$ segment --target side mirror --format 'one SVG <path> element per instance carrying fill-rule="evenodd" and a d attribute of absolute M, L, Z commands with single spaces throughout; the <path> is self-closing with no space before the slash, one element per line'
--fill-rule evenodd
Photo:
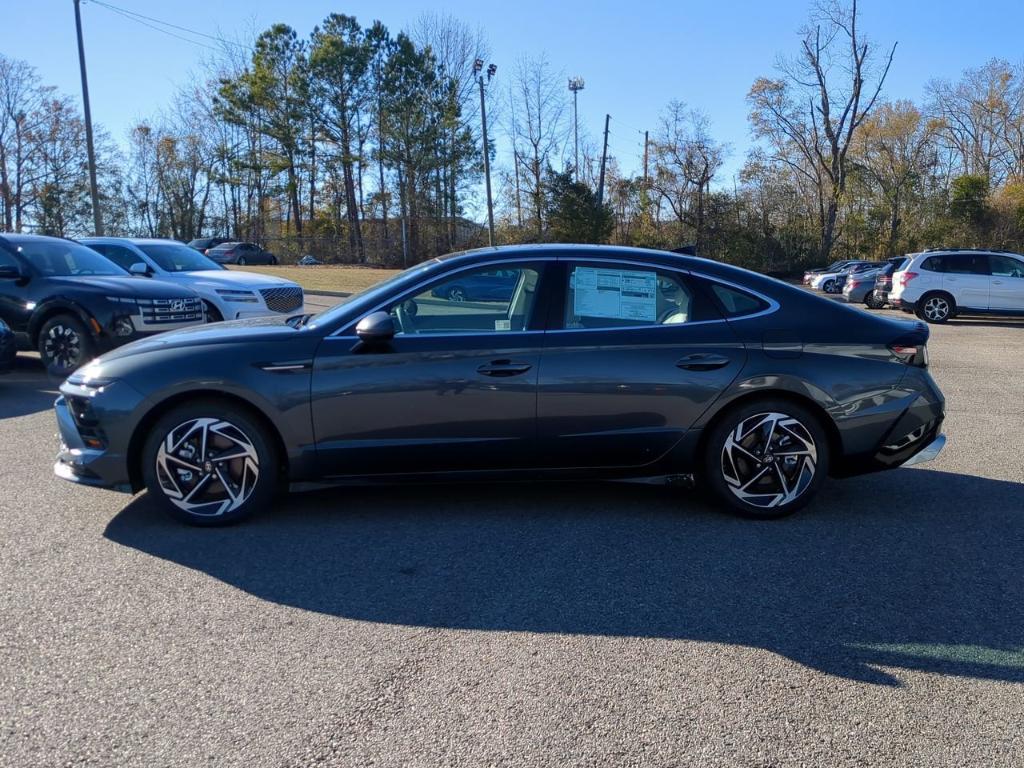
<path fill-rule="evenodd" d="M 0 264 L 0 279 L 9 280 L 16 280 L 22 278 L 23 275 L 17 265 L 11 264 Z"/>
<path fill-rule="evenodd" d="M 377 311 L 361 319 L 356 327 L 356 334 L 362 342 L 369 344 L 386 342 L 391 340 L 396 332 L 394 321 L 389 313 L 382 311 Z"/>
<path fill-rule="evenodd" d="M 141 276 L 150 276 L 150 269 L 144 262 L 137 262 L 130 265 L 129 271 L 132 275 Z"/>

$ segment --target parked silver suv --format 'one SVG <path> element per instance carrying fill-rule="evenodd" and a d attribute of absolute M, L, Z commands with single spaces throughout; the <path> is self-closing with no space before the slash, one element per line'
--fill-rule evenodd
<path fill-rule="evenodd" d="M 1024 255 L 1006 252 L 966 249 L 944 249 L 912 254 L 900 270 L 893 275 L 890 303 L 931 323 L 940 323 L 959 315 L 983 315 L 1024 316 Z"/>

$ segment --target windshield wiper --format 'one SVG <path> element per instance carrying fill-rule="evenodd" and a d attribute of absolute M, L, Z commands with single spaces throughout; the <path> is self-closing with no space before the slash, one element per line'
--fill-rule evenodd
<path fill-rule="evenodd" d="M 309 313 L 304 314 L 300 314 L 289 317 L 285 323 L 294 328 L 299 328 L 305 325 L 311 319 L 313 315 Z"/>

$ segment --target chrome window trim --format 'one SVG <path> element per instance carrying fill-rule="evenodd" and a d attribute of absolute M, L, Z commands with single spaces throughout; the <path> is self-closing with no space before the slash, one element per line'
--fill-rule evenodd
<path fill-rule="evenodd" d="M 407 335 L 403 338 L 446 338 L 475 336 L 504 336 L 508 334 L 544 334 L 622 331 L 645 329 L 677 329 L 683 327 L 752 319 L 769 315 L 779 310 L 781 306 L 776 300 L 746 286 L 700 272 L 671 265 L 603 256 L 592 257 L 579 255 L 559 256 L 548 256 L 520 257 L 470 264 L 453 270 L 445 275 L 455 274 L 477 267 L 487 267 L 498 264 L 562 261 L 592 262 L 638 266 L 650 269 L 661 269 L 723 285 L 754 296 L 768 304 L 767 308 L 758 312 L 731 318 L 724 318 L 675 324 L 653 324 L 615 327 L 611 328 L 561 328 L 546 330 L 499 331 L 478 331 L 458 333 L 431 333 Z M 419 283 L 397 297 L 389 298 L 364 313 L 362 317 L 380 310 L 389 303 L 400 300 L 422 289 L 431 280 Z M 339 330 L 327 335 L 324 339 L 358 340 L 358 335 L 342 333 L 353 324 L 349 323 Z"/>

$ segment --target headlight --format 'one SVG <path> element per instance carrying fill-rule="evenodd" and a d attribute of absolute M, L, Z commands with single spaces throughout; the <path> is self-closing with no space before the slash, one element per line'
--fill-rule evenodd
<path fill-rule="evenodd" d="M 119 316 L 114 321 L 112 325 L 113 332 L 116 336 L 123 337 L 131 336 L 135 332 L 135 328 L 131 318 L 127 316 Z"/>
<path fill-rule="evenodd" d="M 258 299 L 254 293 L 250 291 L 238 290 L 223 290 L 219 289 L 215 291 L 220 297 L 229 302 L 258 303 Z"/>

